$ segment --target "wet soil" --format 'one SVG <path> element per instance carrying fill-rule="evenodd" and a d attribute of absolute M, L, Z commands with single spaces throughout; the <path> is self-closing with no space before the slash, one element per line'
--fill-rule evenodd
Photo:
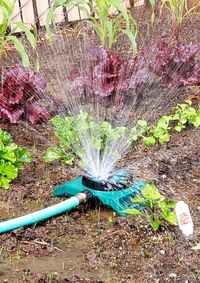
<path fill-rule="evenodd" d="M 97 208 L 80 207 L 68 213 L 48 220 L 31 227 L 21 228 L 9 233 L 1 235 L 0 240 L 1 245 L 0 262 L 1 269 L 0 282 L 187 282 L 200 282 L 198 251 L 190 250 L 200 240 L 200 222 L 199 218 L 200 206 L 200 196 L 199 191 L 200 185 L 200 157 L 199 153 L 200 141 L 199 131 L 192 129 L 188 129 L 183 132 L 174 136 L 168 145 L 147 149 L 139 145 L 130 152 L 124 161 L 133 164 L 140 164 L 136 171 L 133 170 L 133 174 L 147 180 L 154 180 L 165 195 L 174 199 L 186 201 L 190 206 L 195 228 L 194 236 L 190 238 L 184 238 L 177 227 L 166 227 L 154 234 L 147 223 L 138 221 L 130 217 L 122 218 L 115 215 L 110 209 L 101 206 Z M 1 191 L 1 202 L 0 219 L 6 219 L 36 210 L 64 199 L 51 197 L 51 191 L 55 186 L 71 179 L 78 175 L 78 168 L 62 167 L 56 164 L 52 165 L 45 165 L 42 161 L 41 154 L 45 147 L 39 133 L 34 138 L 30 130 L 18 125 L 1 124 L 1 127 L 11 132 L 15 138 L 16 143 L 30 147 L 35 167 L 30 164 L 13 183 L 12 188 L 9 192 Z"/>
<path fill-rule="evenodd" d="M 175 133 L 169 143 L 165 145 L 146 148 L 137 143 L 121 162 L 121 166 L 128 164 L 132 165 L 132 175 L 148 181 L 154 181 L 165 195 L 176 200 L 184 200 L 189 204 L 195 227 L 193 236 L 185 238 L 177 227 L 167 226 L 154 233 L 150 228 L 148 224 L 131 217 L 124 218 L 114 215 L 111 209 L 101 206 L 82 206 L 70 212 L 45 221 L 32 226 L 18 229 L 0 236 L 0 282 L 14 282 L 18 283 L 33 282 L 129 282 L 137 283 L 150 282 L 192 282 L 196 283 L 200 282 L 200 268 L 199 251 L 195 251 L 190 248 L 200 241 L 200 132 L 190 127 L 180 133 Z M 27 165 L 25 169 L 12 184 L 12 188 L 7 192 L 0 190 L 0 219 L 4 220 L 37 210 L 62 200 L 65 198 L 53 198 L 51 192 L 54 187 L 75 178 L 81 173 L 77 166 L 65 167 L 58 164 L 48 165 L 44 163 L 42 157 L 45 150 L 54 139 L 51 126 L 41 125 L 30 127 L 24 124 L 10 125 L 1 120 L 0 127 L 8 131 L 13 135 L 15 142 L 29 148 L 32 156 L 33 162 Z M 140 38 L 146 46 L 148 41 L 156 39 L 158 28 L 170 36 L 170 32 L 166 28 L 167 17 L 160 21 L 156 20 L 154 27 L 150 26 L 148 21 L 144 22 L 144 10 L 136 10 L 141 31 Z M 200 34 L 195 27 L 199 22 L 195 15 L 193 19 L 188 19 L 183 27 L 181 41 L 200 40 Z M 197 108 L 200 104 L 199 95 L 199 88 L 186 89 L 183 96 L 176 97 L 175 101 L 179 101 L 193 93 L 197 96 L 193 103 Z M 122 42 L 118 49 L 126 50 Z M 188 34 L 188 26 L 190 22 L 190 31 Z M 186 31 L 188 37 L 183 36 Z M 77 54 L 77 59 L 81 55 Z"/>

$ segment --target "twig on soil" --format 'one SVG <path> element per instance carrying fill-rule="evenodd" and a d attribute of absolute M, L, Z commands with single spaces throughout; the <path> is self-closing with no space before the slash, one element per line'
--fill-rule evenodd
<path fill-rule="evenodd" d="M 47 242 L 43 241 L 34 240 L 34 243 L 44 245 L 51 246 L 52 247 L 52 245 L 48 244 Z M 64 251 L 55 246 L 53 246 L 53 247 L 55 250 L 62 251 L 62 252 Z"/>
<path fill-rule="evenodd" d="M 48 244 L 47 242 L 43 241 L 34 240 L 33 242 L 36 246 L 38 244 L 39 245 L 43 245 L 47 246 L 52 247 L 52 245 Z M 53 245 L 53 249 L 60 251 L 64 252 L 62 251 L 64 250 L 57 248 L 59 247 L 54 246 Z M 26 244 L 30 244 L 30 242 L 28 241 L 22 241 L 22 243 Z"/>
<path fill-rule="evenodd" d="M 109 233 L 102 238 L 106 238 L 117 234 L 124 234 L 128 237 L 130 237 L 129 233 L 126 231 L 122 229 L 120 230 L 114 231 Z"/>

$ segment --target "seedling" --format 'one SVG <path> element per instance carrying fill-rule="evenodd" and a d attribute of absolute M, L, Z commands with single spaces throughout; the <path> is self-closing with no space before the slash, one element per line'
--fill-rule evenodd
<path fill-rule="evenodd" d="M 186 128 L 187 124 L 191 124 L 192 125 L 196 128 L 200 127 L 200 108 L 197 110 L 194 109 L 191 105 L 192 105 L 192 101 L 190 100 L 185 100 L 185 102 L 181 104 L 178 104 L 175 108 L 176 112 L 175 113 L 172 117 L 172 121 L 173 120 L 177 122 L 177 125 L 173 128 L 178 132 L 179 132 L 183 129 Z"/>
<path fill-rule="evenodd" d="M 142 211 L 138 209 L 134 208 L 135 209 L 127 209 L 123 211 L 125 213 L 138 216 L 147 220 L 154 231 L 157 231 L 161 226 L 165 226 L 168 224 L 176 225 L 177 223 L 176 214 L 172 211 L 175 206 L 175 201 L 171 200 L 166 200 L 165 198 L 159 191 L 155 186 L 154 184 L 147 184 L 132 200 L 132 202 L 140 205 L 144 207 L 144 210 Z"/>
<path fill-rule="evenodd" d="M 156 143 L 163 144 L 169 141 L 171 137 L 174 130 L 180 132 L 185 129 L 187 125 L 193 125 L 196 129 L 200 127 L 200 108 L 196 109 L 191 106 L 192 104 L 191 100 L 186 100 L 182 103 L 177 105 L 174 109 L 174 114 L 162 116 L 156 123 L 154 126 L 149 126 L 145 120 L 138 120 L 135 127 L 133 127 L 130 131 L 129 143 L 141 139 L 145 146 L 152 146 L 156 144 Z"/>
<path fill-rule="evenodd" d="M 167 7 L 171 14 L 172 20 L 172 33 L 176 40 L 178 40 L 179 39 L 180 29 L 183 21 L 186 15 L 194 11 L 198 8 L 200 4 L 198 4 L 194 5 L 191 9 L 188 10 L 187 3 L 188 5 L 188 1 L 186 0 L 161 0 L 162 3 Z"/>

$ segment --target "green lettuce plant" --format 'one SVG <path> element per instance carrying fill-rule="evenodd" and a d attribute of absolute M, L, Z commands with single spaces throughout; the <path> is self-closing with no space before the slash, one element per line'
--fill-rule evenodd
<path fill-rule="evenodd" d="M 48 148 L 45 154 L 44 158 L 45 162 L 52 162 L 56 160 L 60 160 L 62 164 L 72 164 L 77 157 L 83 165 L 86 161 L 87 149 L 94 150 L 103 151 L 108 143 L 119 139 L 125 135 L 126 127 L 119 127 L 113 128 L 110 123 L 105 121 L 101 122 L 96 122 L 93 117 L 87 113 L 83 112 L 78 115 L 74 117 L 69 116 L 64 118 L 64 119 L 59 116 L 55 116 L 50 122 L 55 128 L 55 134 L 59 139 L 59 147 L 52 147 Z"/>
<path fill-rule="evenodd" d="M 30 66 L 30 62 L 29 57 L 27 53 L 21 40 L 14 34 L 15 32 L 18 28 L 20 29 L 22 33 L 24 33 L 27 40 L 31 46 L 35 51 L 37 56 L 36 47 L 36 39 L 32 32 L 30 30 L 28 24 L 20 22 L 15 22 L 14 18 L 12 17 L 14 10 L 16 0 L 10 0 L 6 1 L 4 0 L 0 0 L 0 11 L 2 16 L 0 22 L 0 56 L 2 55 L 1 54 L 6 52 L 6 47 L 9 42 L 13 43 L 16 50 L 20 56 L 22 60 L 24 67 L 28 67 Z M 12 32 L 8 33 L 8 31 L 11 25 L 13 26 Z M 37 68 L 39 68 L 38 61 L 37 63 Z"/>
<path fill-rule="evenodd" d="M 18 146 L 18 145 L 13 142 L 10 134 L 0 129 L 0 188 L 7 189 L 10 187 L 10 182 L 15 179 L 18 175 L 19 171 L 24 169 L 24 163 L 31 162 L 30 154 L 29 153 L 27 149 L 28 148 Z"/>
<path fill-rule="evenodd" d="M 135 208 L 127 209 L 123 211 L 124 213 L 132 215 L 135 215 L 141 219 L 146 219 L 149 223 L 153 230 L 156 231 L 162 226 L 165 226 L 169 224 L 176 225 L 177 221 L 176 214 L 172 211 L 175 206 L 176 202 L 172 200 L 167 200 L 160 192 L 155 186 L 154 184 L 147 184 L 132 200 L 133 204 L 138 204 L 144 207 L 144 210 L 140 210 Z"/>

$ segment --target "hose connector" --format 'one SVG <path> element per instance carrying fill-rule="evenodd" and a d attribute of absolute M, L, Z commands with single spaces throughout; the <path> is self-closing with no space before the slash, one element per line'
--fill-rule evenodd
<path fill-rule="evenodd" d="M 90 191 L 86 190 L 85 190 L 81 192 L 76 195 L 76 197 L 79 201 L 80 204 L 85 203 L 92 197 L 92 193 Z"/>

